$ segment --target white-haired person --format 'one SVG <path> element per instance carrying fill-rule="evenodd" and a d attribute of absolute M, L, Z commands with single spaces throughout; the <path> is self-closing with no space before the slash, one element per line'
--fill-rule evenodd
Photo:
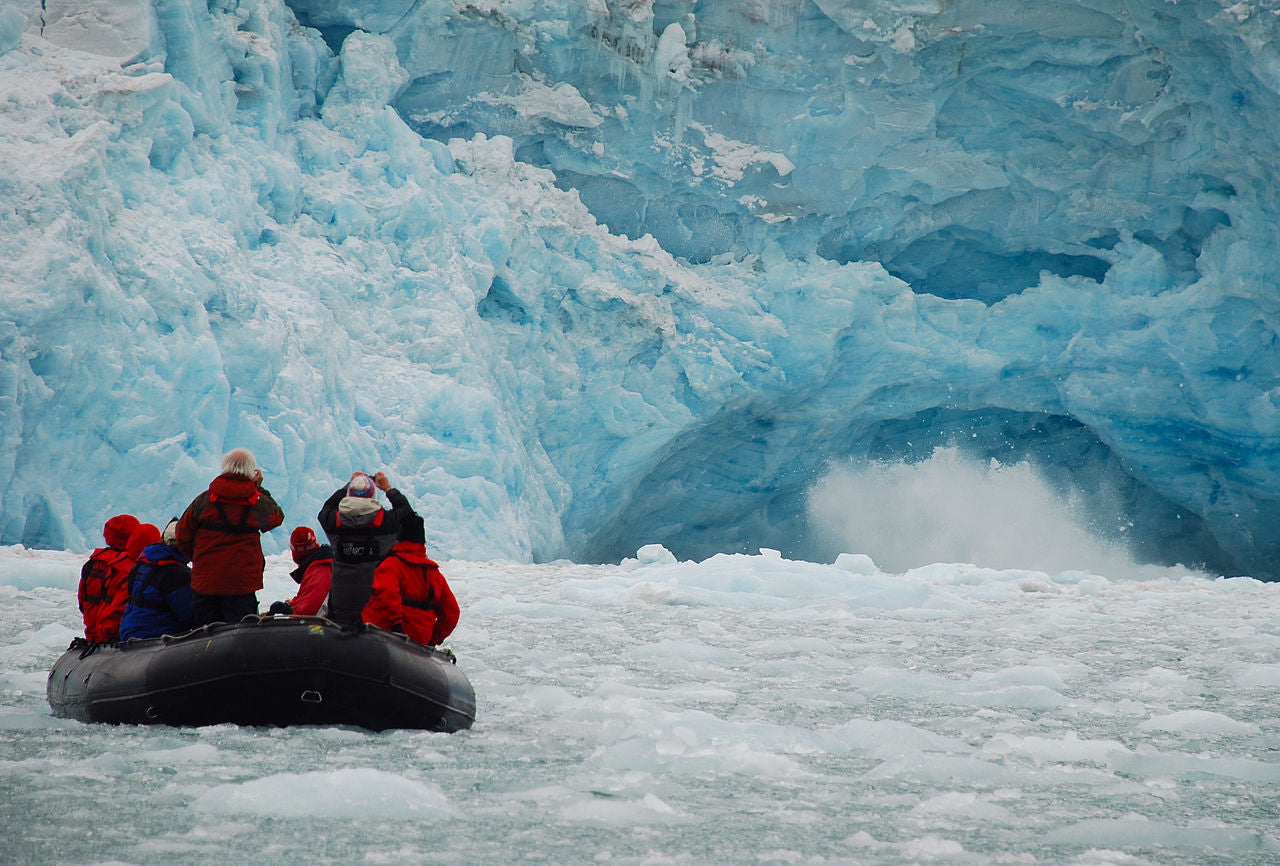
<path fill-rule="evenodd" d="M 192 616 L 196 627 L 215 622 L 237 623 L 244 617 L 258 614 L 257 592 L 263 588 L 264 559 L 259 536 L 283 524 L 283 512 L 262 484 L 263 476 L 251 451 L 237 447 L 223 456 L 221 472 L 210 484 L 208 489 L 195 498 L 179 520 L 176 535 L 178 549 L 191 559 Z"/>

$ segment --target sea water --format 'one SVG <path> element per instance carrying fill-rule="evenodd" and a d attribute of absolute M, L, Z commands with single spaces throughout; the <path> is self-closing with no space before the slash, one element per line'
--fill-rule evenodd
<path fill-rule="evenodd" d="M 843 555 L 834 565 L 789 561 L 770 551 L 683 563 L 652 546 L 618 565 L 444 562 L 463 612 L 448 643 L 478 692 L 478 719 L 472 730 L 451 734 L 345 728 L 113 727 L 53 718 L 45 699 L 46 671 L 81 628 L 74 590 L 82 554 L 0 548 L 0 863 L 548 863 L 1148 864 L 1280 864 L 1280 585 L 1171 570 L 1134 577 L 937 564 L 886 574 L 867 557 Z M 263 603 L 292 595 L 287 556 L 269 557 Z"/>

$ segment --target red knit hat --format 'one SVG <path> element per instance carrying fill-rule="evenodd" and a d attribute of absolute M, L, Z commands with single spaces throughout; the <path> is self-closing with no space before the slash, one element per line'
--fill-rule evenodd
<path fill-rule="evenodd" d="M 109 519 L 104 526 L 104 539 L 108 547 L 118 550 L 124 550 L 132 533 L 139 525 L 140 521 L 131 514 L 119 514 Z"/>
<path fill-rule="evenodd" d="M 132 561 L 136 561 L 145 548 L 162 540 L 162 533 L 155 525 L 148 523 L 140 523 L 130 534 L 125 550 L 126 557 Z"/>
<path fill-rule="evenodd" d="M 304 526 L 299 526 L 292 531 L 290 538 L 290 548 L 293 559 L 296 563 L 307 554 L 320 548 L 316 536 L 311 528 Z"/>

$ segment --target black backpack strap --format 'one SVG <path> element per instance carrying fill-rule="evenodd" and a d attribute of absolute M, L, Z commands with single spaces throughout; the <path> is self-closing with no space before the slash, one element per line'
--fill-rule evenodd
<path fill-rule="evenodd" d="M 81 575 L 81 584 L 83 588 L 83 595 L 82 602 L 87 603 L 96 603 L 101 601 L 105 583 L 105 574 L 108 569 L 104 561 L 96 557 L 92 557 L 83 564 Z"/>
<path fill-rule="evenodd" d="M 252 508 L 249 504 L 234 503 L 242 508 L 239 521 L 232 521 L 227 511 L 226 503 L 217 499 L 211 499 L 210 505 L 216 510 L 219 520 L 198 519 L 200 528 L 207 528 L 233 534 L 256 534 L 258 529 L 249 525 Z"/>
<path fill-rule="evenodd" d="M 153 588 L 163 596 L 163 592 L 155 581 L 160 571 L 160 563 L 155 563 L 148 561 L 139 561 L 134 567 L 130 574 L 129 582 L 130 588 L 130 596 L 129 603 L 137 607 L 150 610 L 163 611 L 169 610 L 168 605 L 161 602 L 153 601 L 145 597 L 144 593 L 147 588 Z"/>
<path fill-rule="evenodd" d="M 118 551 L 113 548 L 106 548 L 103 553 L 108 551 L 115 554 L 109 558 L 92 556 L 82 567 L 81 579 L 85 587 L 84 598 L 85 603 L 101 603 L 108 600 L 108 579 L 114 564 L 124 557 L 124 552 Z"/>

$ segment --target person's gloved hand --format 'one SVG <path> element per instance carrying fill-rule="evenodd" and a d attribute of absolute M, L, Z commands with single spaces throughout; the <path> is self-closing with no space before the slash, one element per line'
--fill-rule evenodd
<path fill-rule="evenodd" d="M 293 608 L 288 602 L 282 601 L 276 601 L 271 604 L 268 610 L 268 615 L 279 615 L 288 616 L 293 614 Z"/>

